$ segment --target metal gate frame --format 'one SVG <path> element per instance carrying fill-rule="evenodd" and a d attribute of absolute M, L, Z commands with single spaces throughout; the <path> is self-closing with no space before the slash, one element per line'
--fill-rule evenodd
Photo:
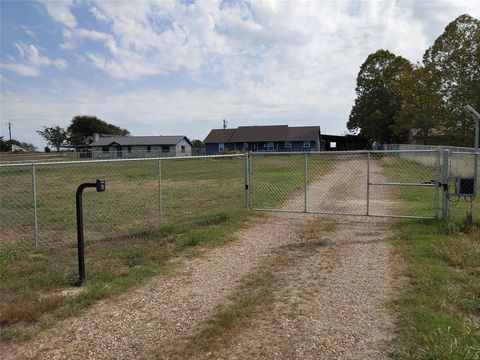
<path fill-rule="evenodd" d="M 448 199 L 448 188 L 443 187 L 442 208 L 439 207 L 439 202 L 440 188 L 448 181 L 449 173 L 449 150 L 440 149 L 434 150 L 386 150 L 364 151 L 306 152 L 255 152 L 247 153 L 245 159 L 245 200 L 247 209 L 253 211 L 277 212 L 300 213 L 308 213 L 326 215 L 361 216 L 395 218 L 428 219 L 438 219 L 440 210 L 442 210 L 442 218 L 446 219 L 449 204 Z M 366 188 L 366 211 L 362 213 L 336 212 L 320 211 L 312 211 L 307 208 L 308 188 L 307 176 L 308 172 L 308 156 L 311 154 L 330 154 L 345 155 L 354 154 L 359 155 L 364 154 L 368 157 L 366 165 L 367 169 L 365 182 Z M 252 195 L 254 188 L 252 173 L 252 157 L 259 155 L 263 156 L 284 155 L 291 155 L 293 154 L 304 155 L 304 210 L 292 210 L 276 208 L 257 208 L 252 205 Z M 371 154 L 395 154 L 397 153 L 430 154 L 435 154 L 435 179 L 430 179 L 424 182 L 374 182 L 370 181 L 371 176 Z M 413 187 L 434 187 L 433 212 L 431 216 L 402 215 L 388 214 L 372 214 L 370 211 L 370 188 L 378 186 Z"/>

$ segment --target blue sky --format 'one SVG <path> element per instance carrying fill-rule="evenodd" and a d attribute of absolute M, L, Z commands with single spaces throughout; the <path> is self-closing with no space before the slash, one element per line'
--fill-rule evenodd
<path fill-rule="evenodd" d="M 67 126 L 74 115 L 91 114 L 130 130 L 133 135 L 157 135 L 184 134 L 195 139 L 203 139 L 212 128 L 220 128 L 224 117 L 230 126 L 271 124 L 320 125 L 323 133 L 342 134 L 355 97 L 355 82 L 359 67 L 369 54 L 383 47 L 414 62 L 420 61 L 424 52 L 443 31 L 444 27 L 460 14 L 466 13 L 480 18 L 479 1 L 383 1 L 379 2 L 277 1 L 1 1 L 1 57 L 0 61 L 1 109 L 1 136 L 8 136 L 7 123 L 11 121 L 13 137 L 21 141 L 31 142 L 42 149 L 46 142 L 35 132 L 45 126 Z"/>

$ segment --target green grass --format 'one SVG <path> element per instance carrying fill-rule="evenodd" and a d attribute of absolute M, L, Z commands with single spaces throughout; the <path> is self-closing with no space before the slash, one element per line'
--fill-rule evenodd
<path fill-rule="evenodd" d="M 406 289 L 394 304 L 398 322 L 399 336 L 395 345 L 395 357 L 401 359 L 480 359 L 480 231 L 476 229 L 467 234 L 446 228 L 439 224 L 415 221 L 398 224 L 398 246 L 407 264 L 403 274 L 409 279 Z"/>
<path fill-rule="evenodd" d="M 39 245 L 57 247 L 61 244 L 67 246 L 74 246 L 76 240 L 75 193 L 77 186 L 83 182 L 91 182 L 98 178 L 106 179 L 106 192 L 97 194 L 92 188 L 84 191 L 84 215 L 86 238 L 92 241 L 131 232 L 139 227 L 156 226 L 172 222 L 193 223 L 201 216 L 221 211 L 233 214 L 244 206 L 244 159 L 211 159 L 163 160 L 161 165 L 162 181 L 159 182 L 159 165 L 158 160 L 89 163 L 54 165 L 36 165 L 36 181 Z M 12 244 L 23 244 L 29 248 L 35 244 L 33 226 L 32 174 L 30 166 L 25 167 L 0 167 L 0 235 L 2 239 L 0 247 Z"/>
<path fill-rule="evenodd" d="M 397 319 L 398 335 L 394 344 L 393 357 L 400 359 L 480 359 L 480 209 L 478 202 L 474 203 L 475 226 L 468 231 L 463 224 L 465 220 L 465 211 L 470 207 L 465 202 L 452 211 L 449 222 L 445 224 L 432 220 L 405 220 L 396 222 L 397 247 L 405 264 L 399 276 L 407 281 L 405 287 L 392 305 Z M 415 212 L 422 208 L 420 202 L 432 204 L 431 193 L 408 187 L 403 187 L 396 194 L 405 204 L 405 211 Z M 400 165 L 414 170 L 416 174 L 426 174 L 432 169 L 427 166 L 407 160 L 397 160 L 382 159 L 388 179 L 392 181 L 404 181 L 407 175 L 390 170 Z M 395 167 L 390 166 L 389 161 L 395 161 Z"/>

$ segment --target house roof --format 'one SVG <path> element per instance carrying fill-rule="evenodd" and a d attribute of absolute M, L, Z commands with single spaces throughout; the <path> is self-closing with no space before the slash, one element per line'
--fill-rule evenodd
<path fill-rule="evenodd" d="M 208 135 L 205 140 L 204 142 L 207 143 L 207 142 L 212 143 L 224 143 L 229 142 L 230 139 L 236 130 L 234 129 L 213 129 Z"/>
<path fill-rule="evenodd" d="M 175 145 L 183 139 L 186 139 L 191 145 L 191 143 L 186 136 L 179 135 L 177 136 L 125 136 L 103 137 L 88 146 L 106 146 L 115 143 L 124 146 L 147 145 Z"/>
<path fill-rule="evenodd" d="M 287 125 L 276 125 L 274 126 L 242 126 L 235 129 L 213 129 L 205 139 L 203 143 L 230 143 L 253 142 L 278 141 L 301 141 L 318 140 L 320 133 L 320 126 L 294 127 L 290 127 Z"/>

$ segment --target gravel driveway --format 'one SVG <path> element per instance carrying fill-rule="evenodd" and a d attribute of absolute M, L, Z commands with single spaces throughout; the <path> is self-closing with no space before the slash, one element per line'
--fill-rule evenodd
<path fill-rule="evenodd" d="M 227 245 L 211 249 L 200 258 L 185 260 L 173 276 L 153 278 L 146 286 L 116 299 L 99 302 L 78 317 L 66 319 L 28 343 L 18 346 L 8 345 L 2 349 L 2 358 L 78 359 L 132 359 L 181 357 L 182 349 L 216 314 L 218 305 L 231 300 L 241 281 L 268 264 L 276 280 L 272 285 L 273 301 L 265 311 L 256 312 L 224 345 L 210 352 L 199 351 L 194 358 L 245 359 L 249 358 L 282 359 L 388 359 L 388 346 L 394 335 L 393 321 L 385 307 L 394 291 L 392 248 L 388 241 L 391 235 L 389 222 L 383 219 L 356 217 L 327 217 L 299 214 L 278 213 L 252 220 L 251 226 L 237 233 L 238 240 Z M 301 231 L 306 225 L 319 227 L 319 240 L 323 243 L 307 254 L 292 250 L 289 260 L 279 265 L 268 261 L 281 249 L 302 242 Z M 344 182 L 353 181 L 356 176 L 345 163 L 332 169 L 332 175 Z M 318 193 L 327 193 L 330 186 L 339 184 L 320 180 L 311 185 L 322 189 Z M 304 201 L 299 197 L 290 201 Z"/>

